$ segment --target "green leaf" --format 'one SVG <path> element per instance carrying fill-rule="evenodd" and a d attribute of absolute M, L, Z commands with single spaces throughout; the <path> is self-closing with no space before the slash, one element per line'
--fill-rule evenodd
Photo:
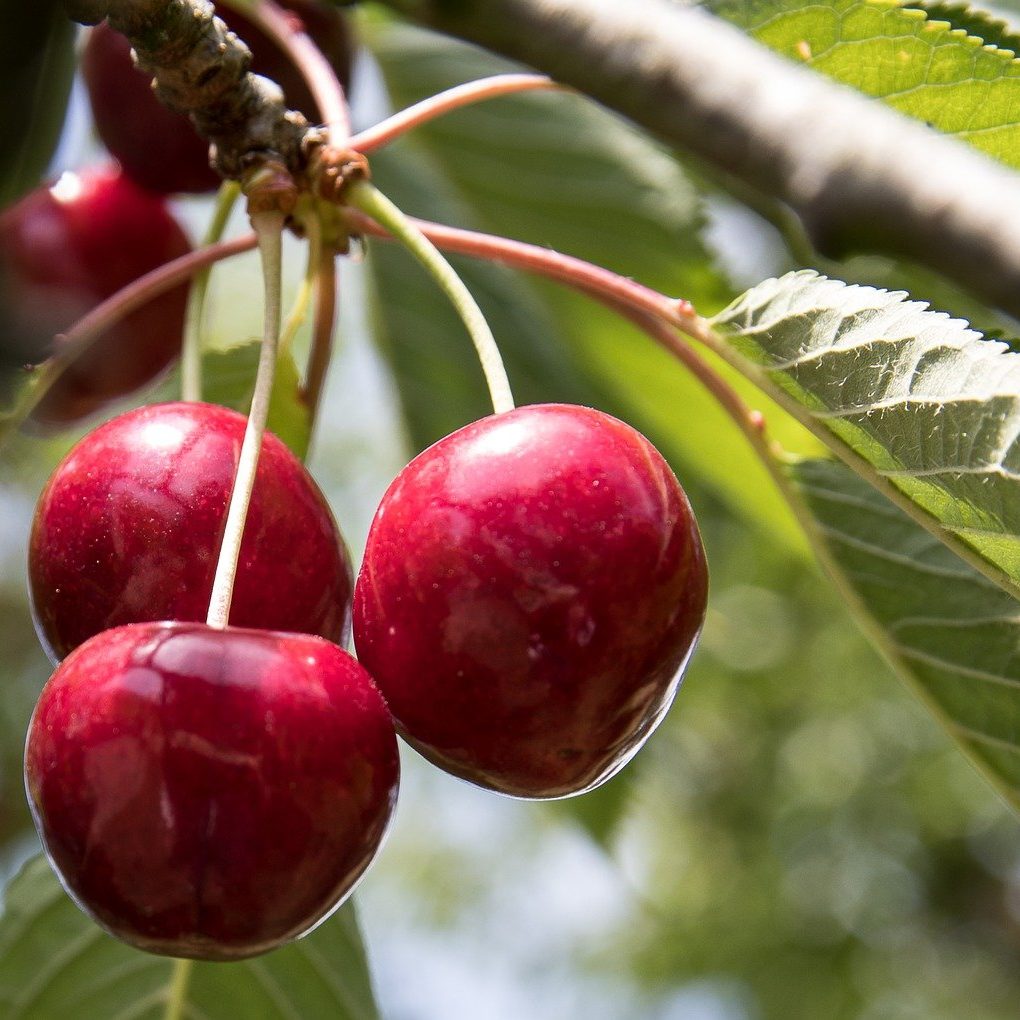
<path fill-rule="evenodd" d="M 944 7 L 931 16 L 914 6 L 901 6 L 892 0 L 833 0 L 825 5 L 797 0 L 719 0 L 716 11 L 741 26 L 767 46 L 926 123 L 944 133 L 965 141 L 1008 165 L 1020 168 L 1020 65 L 1011 49 L 1000 49 L 971 34 L 973 22 L 950 23 L 933 15 L 949 13 Z"/>
<path fill-rule="evenodd" d="M 107 935 L 68 899 L 44 857 L 38 856 L 30 860 L 7 888 L 4 914 L 0 920 L 0 1014 L 7 1020 L 50 1020 L 63 1016 L 91 1020 L 162 1020 L 170 988 L 173 960 L 136 951 Z M 184 1016 L 196 1020 L 286 1020 L 323 1017 L 332 1020 L 373 1020 L 378 1017 L 354 906 L 348 903 L 307 937 L 270 954 L 238 963 L 197 963 L 191 973 Z"/>
<path fill-rule="evenodd" d="M 8 3 L 0 35 L 0 122 L 3 126 L 4 143 L 0 148 L 0 207 L 7 205 L 38 184 L 54 152 L 64 120 L 74 69 L 74 27 L 59 3 L 48 2 L 25 8 Z"/>
<path fill-rule="evenodd" d="M 700 196 L 671 155 L 609 113 L 576 95 L 531 93 L 501 98 L 457 111 L 413 131 L 413 145 L 398 143 L 404 171 L 384 152 L 372 156 L 378 184 L 409 212 L 558 249 L 637 278 L 668 293 L 682 294 L 705 308 L 718 308 L 732 293 L 701 237 L 705 224 Z M 469 269 L 469 287 L 482 287 L 483 310 L 496 316 L 492 323 L 519 400 L 596 400 L 650 434 L 670 459 L 701 475 L 736 508 L 793 546 L 801 540 L 787 509 L 732 422 L 689 374 L 645 336 L 605 309 L 556 285 L 538 284 L 481 267 Z M 387 259 L 386 279 L 376 283 L 384 311 L 396 300 L 405 311 L 402 325 L 419 352 L 407 361 L 403 347 L 394 362 L 415 436 L 417 418 L 442 415 L 444 402 L 468 407 L 467 392 L 481 384 L 467 353 L 453 371 L 439 353 L 452 325 L 429 297 L 430 286 L 412 282 L 406 260 L 378 247 L 373 258 Z M 480 50 L 400 24 L 372 20 L 366 34 L 398 108 L 462 81 L 520 68 Z M 752 386 L 731 371 L 736 384 L 767 416 L 779 440 L 802 454 L 818 454 L 818 442 Z M 498 298 L 492 287 L 497 279 L 507 297 Z M 484 396 L 470 406 L 484 409 Z"/>
<path fill-rule="evenodd" d="M 904 8 L 914 8 L 922 11 L 929 21 L 945 23 L 955 31 L 962 31 L 988 45 L 1011 51 L 1015 54 L 1020 53 L 1020 35 L 1016 34 L 1007 24 L 985 11 L 956 0 L 920 0 L 903 4 Z"/>
<path fill-rule="evenodd" d="M 251 403 L 261 344 L 260 340 L 250 340 L 225 350 L 211 350 L 203 353 L 203 400 L 229 407 L 247 416 Z M 293 353 L 283 350 L 278 359 L 269 409 L 268 428 L 284 442 L 299 459 L 305 459 L 310 439 L 310 412 L 302 397 L 300 377 Z"/>
<path fill-rule="evenodd" d="M 871 636 L 909 686 L 918 694 L 980 769 L 1016 809 L 1020 810 L 1020 613 L 1020 604 L 954 555 L 927 531 L 842 465 L 829 461 L 804 461 L 789 470 L 818 525 L 810 529 L 822 553 L 859 609 L 866 615 Z"/>
<path fill-rule="evenodd" d="M 805 270 L 754 287 L 713 320 L 713 327 L 731 346 L 737 361 L 838 452 L 848 456 L 862 475 L 932 526 L 960 554 L 972 550 L 1002 573 L 1005 587 L 1020 587 L 1020 357 L 1001 342 L 986 340 L 961 322 L 898 293 L 842 283 Z"/>

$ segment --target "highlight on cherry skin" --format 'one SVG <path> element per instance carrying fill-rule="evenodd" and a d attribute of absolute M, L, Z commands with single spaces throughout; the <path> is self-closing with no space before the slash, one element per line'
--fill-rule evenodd
<path fill-rule="evenodd" d="M 33 613 L 42 642 L 55 662 L 93 635 L 122 624 L 161 620 L 205 620 L 246 418 L 230 409 L 195 401 L 144 406 L 116 417 L 84 437 L 55 469 L 38 502 L 29 543 L 28 572 Z M 326 500 L 305 467 L 276 436 L 265 434 L 244 533 L 230 617 L 235 626 L 317 634 L 342 645 L 349 633 L 353 575 L 344 542 Z"/>
<path fill-rule="evenodd" d="M 534 405 L 482 419 L 437 442 L 409 464 L 387 490 L 371 526 L 353 603 L 356 653 L 384 694 L 402 736 L 432 763 L 479 786 L 520 798 L 557 798 L 588 791 L 615 774 L 638 750 L 668 709 L 701 630 L 707 601 L 707 571 L 703 548 L 691 507 L 675 475 L 650 442 L 630 426 L 598 410 L 566 405 Z"/>
<path fill-rule="evenodd" d="M 0 301 L 5 331 L 0 360 L 11 367 L 40 363 L 60 349 L 60 334 L 94 307 L 142 275 L 192 250 L 189 241 L 162 198 L 145 191 L 112 165 L 63 174 L 56 182 L 32 191 L 0 214 Z M 108 402 L 132 392 L 161 374 L 179 355 L 189 287 L 185 284 L 153 299 L 109 329 L 65 369 L 32 413 L 33 422 L 58 426 L 87 417 Z"/>
<path fill-rule="evenodd" d="M 262 953 L 303 935 L 328 916 L 350 892 L 380 847 L 396 800 L 400 772 L 395 734 L 388 708 L 366 672 L 348 653 L 315 636 L 167 622 L 130 625 L 97 635 L 70 655 L 46 684 L 31 720 L 26 751 L 26 785 L 36 824 L 55 870 L 78 905 L 111 934 L 143 950 L 179 957 L 230 961 Z"/>

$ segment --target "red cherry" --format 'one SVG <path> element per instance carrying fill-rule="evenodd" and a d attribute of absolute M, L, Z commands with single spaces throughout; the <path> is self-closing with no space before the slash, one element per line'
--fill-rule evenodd
<path fill-rule="evenodd" d="M 124 624 L 165 619 L 198 621 L 205 619 L 245 422 L 243 415 L 221 407 L 196 402 L 144 406 L 111 420 L 81 440 L 58 467 L 40 497 L 29 545 L 29 587 L 40 637 L 55 661 L 98 632 Z M 230 619 L 235 626 L 314 633 L 338 642 L 346 640 L 353 577 L 344 545 L 327 503 L 305 468 L 275 436 L 265 436 L 242 545 Z"/>
<path fill-rule="evenodd" d="M 78 904 L 110 933 L 144 950 L 180 957 L 227 960 L 259 954 L 300 936 L 329 915 L 365 871 L 380 845 L 396 799 L 399 769 L 395 736 L 387 708 L 367 673 L 345 652 L 318 637 L 176 623 L 150 623 L 123 627 L 96 636 L 71 655 L 46 683 L 31 723 L 26 751 L 26 784 L 39 832 L 55 869 Z"/>
<path fill-rule="evenodd" d="M 387 699 L 402 735 L 432 763 L 481 786 L 519 797 L 560 798 L 591 789 L 614 774 L 634 755 L 670 705 L 704 620 L 708 571 L 691 507 L 671 470 L 656 449 L 633 428 L 601 412 L 576 406 L 538 405 L 483 419 L 443 439 L 414 459 L 388 488 L 372 524 L 354 598 L 354 634 L 357 653 Z"/>
<path fill-rule="evenodd" d="M 169 111 L 151 90 L 151 78 L 135 68 L 127 39 L 103 22 L 89 33 L 82 55 L 82 73 L 88 91 L 98 133 L 106 147 L 134 180 L 155 193 L 208 192 L 218 187 L 221 178 L 209 167 L 209 147 L 184 116 Z M 276 82 L 283 89 L 288 105 L 303 112 L 312 124 L 320 121 L 316 105 L 302 75 L 277 44 L 237 11 L 218 9 L 217 14 L 246 42 L 253 54 L 251 70 Z M 281 5 L 290 10 L 331 62 L 345 88 L 349 84 L 354 45 L 346 17 L 339 11 L 308 0 L 289 0 Z"/>
<path fill-rule="evenodd" d="M 189 242 L 163 200 L 146 192 L 112 167 L 65 174 L 53 186 L 37 189 L 0 214 L 0 302 L 6 317 L 5 327 L 22 363 L 39 363 L 59 349 L 59 334 L 93 307 L 145 273 L 190 251 Z M 186 284 L 144 305 L 112 328 L 66 370 L 36 408 L 34 419 L 58 425 L 87 416 L 106 402 L 131 392 L 160 374 L 179 354 L 187 297 Z"/>

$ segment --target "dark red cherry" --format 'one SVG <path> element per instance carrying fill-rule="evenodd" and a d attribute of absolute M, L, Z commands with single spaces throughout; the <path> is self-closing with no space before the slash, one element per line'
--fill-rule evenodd
<path fill-rule="evenodd" d="M 707 574 L 702 545 L 690 505 L 670 468 L 651 444 L 631 427 L 601 412 L 576 406 L 538 405 L 483 419 L 443 439 L 413 460 L 387 490 L 372 524 L 355 592 L 354 635 L 357 652 L 389 703 L 401 735 L 434 764 L 481 786 L 518 797 L 553 798 L 584 792 L 610 777 L 636 752 L 669 707 L 699 633 L 706 607 Z"/>
<path fill-rule="evenodd" d="M 112 166 L 65 174 L 52 186 L 36 189 L 0 214 L 0 308 L 4 314 L 5 346 L 13 345 L 21 363 L 38 364 L 60 348 L 59 334 L 96 305 L 142 275 L 190 251 L 189 241 L 162 199 L 143 190 Z M 67 369 L 37 407 L 33 417 L 41 423 L 60 424 L 81 419 L 113 399 L 130 393 L 159 375 L 179 354 L 187 299 L 186 284 L 145 304 L 113 327 Z"/>
<path fill-rule="evenodd" d="M 40 497 L 29 543 L 29 578 L 33 609 L 41 639 L 55 661 L 92 636 L 111 627 L 148 620 L 205 620 L 246 418 L 226 408 L 200 403 L 173 403 L 142 407 L 107 422 L 80 441 L 57 468 Z M 312 633 L 342 643 L 348 634 L 352 575 L 344 544 L 327 503 L 306 469 L 274 435 L 265 435 L 242 545 L 230 617 L 235 626 Z"/>
<path fill-rule="evenodd" d="M 151 191 L 162 193 L 212 191 L 221 180 L 209 165 L 209 147 L 184 116 L 171 112 L 153 95 L 150 78 L 135 68 L 127 39 L 103 22 L 89 33 L 82 54 L 82 70 L 100 139 L 132 178 Z M 283 90 L 289 107 L 302 111 L 312 124 L 321 119 L 306 82 L 284 52 L 240 13 L 218 5 L 217 14 L 246 42 L 253 54 L 251 70 L 276 82 Z M 288 9 L 328 58 L 345 88 L 349 83 L 353 54 L 353 41 L 346 17 L 337 9 L 309 0 L 287 0 L 281 5 Z"/>
<path fill-rule="evenodd" d="M 59 667 L 44 688 L 30 726 L 26 751 L 26 786 L 42 841 L 65 887 L 82 908 L 112 934 L 140 948 L 177 957 L 228 960 L 259 954 L 300 936 L 326 917 L 352 888 L 377 852 L 396 800 L 399 770 L 395 734 L 385 703 L 362 667 L 341 649 L 317 637 L 179 623 L 150 623 L 119 628 L 93 637 Z"/>

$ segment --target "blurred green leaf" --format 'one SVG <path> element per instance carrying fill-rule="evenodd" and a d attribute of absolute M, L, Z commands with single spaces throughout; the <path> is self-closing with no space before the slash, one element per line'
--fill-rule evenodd
<path fill-rule="evenodd" d="M 816 459 L 796 465 L 789 471 L 817 521 L 816 540 L 821 543 L 823 558 L 845 577 L 844 592 L 869 618 L 871 635 L 901 676 L 1018 812 L 1020 807 L 1020 603 L 954 556 L 944 545 L 842 464 Z"/>
<path fill-rule="evenodd" d="M 60 4 L 47 0 L 35 5 L 5 4 L 0 22 L 0 123 L 3 127 L 4 143 L 0 148 L 0 207 L 7 205 L 38 184 L 54 152 L 64 120 L 75 64 L 73 51 L 75 28 Z"/>
<path fill-rule="evenodd" d="M 935 10 L 930 16 L 916 6 L 902 6 L 893 0 L 837 0 L 824 4 L 793 0 L 716 0 L 715 11 L 749 31 L 756 39 L 778 52 L 891 105 L 902 112 L 969 143 L 1010 166 L 1020 167 L 1020 108 L 1015 101 L 1020 83 L 1020 65 L 1011 49 L 996 49 L 997 35 L 987 20 L 970 18 L 957 24 L 946 5 Z M 983 21 L 988 40 L 974 36 Z"/>
<path fill-rule="evenodd" d="M 717 308 L 733 294 L 701 238 L 705 222 L 699 194 L 673 159 L 659 147 L 596 105 L 574 95 L 532 93 L 504 97 L 454 112 L 414 131 L 414 147 L 405 142 L 372 157 L 379 184 L 410 213 L 549 246 L 632 276 L 667 293 L 678 293 L 707 309 Z M 621 318 L 563 288 L 540 282 L 525 292 L 523 282 L 503 285 L 529 297 L 482 303 L 488 315 L 495 304 L 512 309 L 519 323 L 492 322 L 520 401 L 601 399 L 603 405 L 648 432 L 670 458 L 703 475 L 734 507 L 795 548 L 802 541 L 784 503 L 732 422 L 684 369 Z M 462 43 L 383 20 L 369 22 L 368 40 L 379 62 L 395 105 L 402 106 L 462 81 L 520 68 Z M 480 391 L 476 369 L 460 367 L 451 379 L 438 363 L 427 364 L 420 353 L 415 363 L 393 359 L 412 423 L 423 413 L 440 414 L 436 406 Z M 452 319 L 444 314 L 442 327 L 425 285 L 411 294 L 405 271 L 394 267 L 376 285 L 387 306 L 399 299 L 408 310 L 404 329 L 425 336 L 418 345 L 432 358 Z M 736 373 L 724 368 L 736 385 L 767 416 L 776 439 L 804 456 L 817 454 L 821 447 L 800 425 Z M 474 398 L 475 416 L 484 409 L 484 395 Z M 399 182 L 394 175 L 401 155 L 404 168 Z M 379 246 L 377 257 L 396 260 Z M 496 278 L 492 269 L 469 270 Z"/>
<path fill-rule="evenodd" d="M 1000 342 L 987 340 L 963 323 L 898 293 L 842 283 L 805 270 L 754 287 L 712 321 L 754 376 L 839 451 L 849 449 L 859 457 L 859 472 L 894 495 L 897 491 L 941 526 L 944 539 L 959 550 L 962 541 L 1015 583 L 1020 581 L 1020 357 Z"/>
<path fill-rule="evenodd" d="M 57 1016 L 84 1020 L 160 1020 L 165 1014 L 173 960 L 136 951 L 105 934 L 70 901 L 42 855 L 31 859 L 7 888 L 4 913 L 0 921 L 0 1011 L 6 1020 L 54 1020 Z M 270 954 L 238 963 L 197 963 L 192 972 L 184 1015 L 209 1020 L 292 1020 L 296 1017 L 338 1020 L 373 1020 L 378 1016 L 354 907 L 348 903 L 307 937 Z"/>
<path fill-rule="evenodd" d="M 251 403 L 261 344 L 260 340 L 249 340 L 227 350 L 213 350 L 203 353 L 203 400 L 229 407 L 247 416 Z M 307 453 L 310 437 L 310 418 L 308 408 L 302 399 L 300 378 L 293 354 L 289 351 L 282 351 L 278 359 L 269 409 L 268 428 L 284 442 L 298 458 L 303 460 Z"/>

